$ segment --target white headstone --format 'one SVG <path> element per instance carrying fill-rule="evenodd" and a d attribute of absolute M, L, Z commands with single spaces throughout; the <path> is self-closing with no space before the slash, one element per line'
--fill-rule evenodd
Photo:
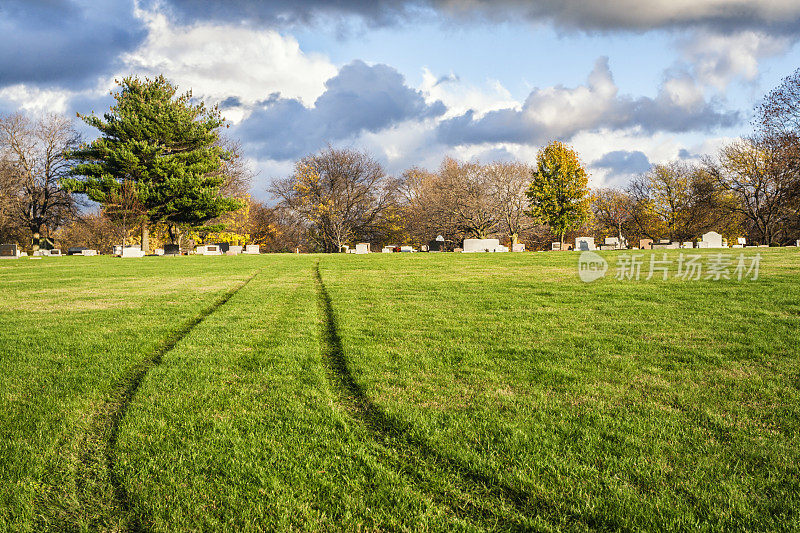
<path fill-rule="evenodd" d="M 686 241 L 681 244 L 681 248 L 689 248 L 689 249 L 694 247 L 694 243 L 691 241 Z"/>
<path fill-rule="evenodd" d="M 523 243 L 517 243 L 513 245 L 512 250 L 514 252 L 525 252 L 525 244 Z"/>
<path fill-rule="evenodd" d="M 394 251 L 394 247 L 392 246 L 387 246 L 382 248 L 382 253 L 393 253 Z"/>
<path fill-rule="evenodd" d="M 81 251 L 80 255 L 85 256 L 96 256 L 97 254 L 97 250 L 89 249 L 85 249 Z"/>
<path fill-rule="evenodd" d="M 154 250 L 154 254 L 158 256 L 163 256 L 164 254 L 164 249 L 162 248 L 157 248 Z"/>
<path fill-rule="evenodd" d="M 596 249 L 593 237 L 578 237 L 575 241 L 575 251 L 588 251 Z"/>
<path fill-rule="evenodd" d="M 227 255 L 237 255 L 242 253 L 243 251 L 243 247 L 238 245 L 230 245 L 228 251 L 227 250 Z"/>
<path fill-rule="evenodd" d="M 738 237 L 737 240 L 737 244 L 742 245 L 746 245 L 746 238 L 744 237 Z"/>
<path fill-rule="evenodd" d="M 554 251 L 560 251 L 561 249 L 561 243 L 559 242 L 552 242 L 551 246 L 551 250 Z"/>
<path fill-rule="evenodd" d="M 252 245 L 246 245 L 242 253 L 247 254 L 259 254 L 260 252 L 260 245 L 256 245 L 250 244 Z"/>
<path fill-rule="evenodd" d="M 495 252 L 500 246 L 499 239 L 464 239 L 463 251 L 464 253 L 479 252 Z"/>
<path fill-rule="evenodd" d="M 358 243 L 356 246 L 355 253 L 358 254 L 366 254 L 370 253 L 370 247 L 369 243 Z"/>
<path fill-rule="evenodd" d="M 141 248 L 139 245 L 135 245 L 131 246 L 124 246 L 121 252 L 120 257 L 125 258 L 140 258 L 145 256 L 145 252 Z"/>
<path fill-rule="evenodd" d="M 202 245 L 197 247 L 196 252 L 197 254 L 206 256 L 215 255 L 221 255 L 218 245 L 207 244 L 209 245 Z"/>
<path fill-rule="evenodd" d="M 415 251 L 412 246 L 401 246 L 401 252 L 415 252 Z"/>
<path fill-rule="evenodd" d="M 702 238 L 702 242 L 707 244 L 706 245 L 701 247 L 708 248 L 723 248 L 723 240 L 721 235 L 716 232 L 712 231 L 707 233 L 703 234 Z"/>

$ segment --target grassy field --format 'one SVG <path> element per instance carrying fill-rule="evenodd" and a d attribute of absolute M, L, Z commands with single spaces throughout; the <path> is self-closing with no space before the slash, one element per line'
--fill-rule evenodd
<path fill-rule="evenodd" d="M 189 257 L 130 260 L 74 257 L 0 261 L 0 530 L 467 530 L 792 530 L 800 528 L 800 253 L 795 249 L 747 249 L 748 258 L 761 253 L 759 280 L 616 280 L 612 274 L 590 284 L 578 280 L 576 253 Z M 613 268 L 621 253 L 603 252 Z M 679 251 L 668 254 L 674 271 Z"/>

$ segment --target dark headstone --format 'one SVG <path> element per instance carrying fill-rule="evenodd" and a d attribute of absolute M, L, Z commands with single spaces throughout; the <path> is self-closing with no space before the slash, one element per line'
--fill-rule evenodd
<path fill-rule="evenodd" d="M 180 255 L 180 249 L 179 245 L 175 244 L 165 244 L 164 247 L 164 255 Z"/>
<path fill-rule="evenodd" d="M 18 248 L 16 244 L 2 244 L 0 247 L 0 257 L 17 257 L 19 254 Z"/>
<path fill-rule="evenodd" d="M 67 255 L 79 255 L 81 254 L 83 250 L 88 249 L 84 247 L 70 247 L 72 248 L 68 248 Z"/>
<path fill-rule="evenodd" d="M 215 243 L 215 244 L 218 248 L 219 251 L 224 254 L 224 253 L 228 253 L 230 245 L 229 243 Z"/>
<path fill-rule="evenodd" d="M 440 252 L 445 250 L 445 242 L 436 240 L 433 240 L 428 242 L 428 251 L 433 252 Z"/>

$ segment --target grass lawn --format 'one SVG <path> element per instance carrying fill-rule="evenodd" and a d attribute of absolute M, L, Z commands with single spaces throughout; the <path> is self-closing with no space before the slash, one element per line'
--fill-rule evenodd
<path fill-rule="evenodd" d="M 796 249 L 747 249 L 748 258 L 761 253 L 759 280 L 616 280 L 612 274 L 590 284 L 578 280 L 576 253 L 344 255 L 287 255 L 121 259 L 68 257 L 0 261 L 0 530 L 556 530 L 623 529 L 791 530 L 800 528 L 800 254 Z M 613 268 L 620 252 L 602 252 Z M 674 270 L 679 251 L 668 252 Z M 716 251 L 701 251 L 706 262 Z"/>

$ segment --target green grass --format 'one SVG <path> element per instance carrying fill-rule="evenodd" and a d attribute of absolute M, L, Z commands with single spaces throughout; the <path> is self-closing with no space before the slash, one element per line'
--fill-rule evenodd
<path fill-rule="evenodd" d="M 587 285 L 577 278 L 575 253 L 192 257 L 131 259 L 75 258 L 0 261 L 0 530 L 556 530 L 623 529 L 790 530 L 800 528 L 800 255 L 796 249 L 758 249 L 762 256 L 759 281 L 618 281 L 611 276 Z M 613 267 L 618 253 L 603 253 Z"/>

